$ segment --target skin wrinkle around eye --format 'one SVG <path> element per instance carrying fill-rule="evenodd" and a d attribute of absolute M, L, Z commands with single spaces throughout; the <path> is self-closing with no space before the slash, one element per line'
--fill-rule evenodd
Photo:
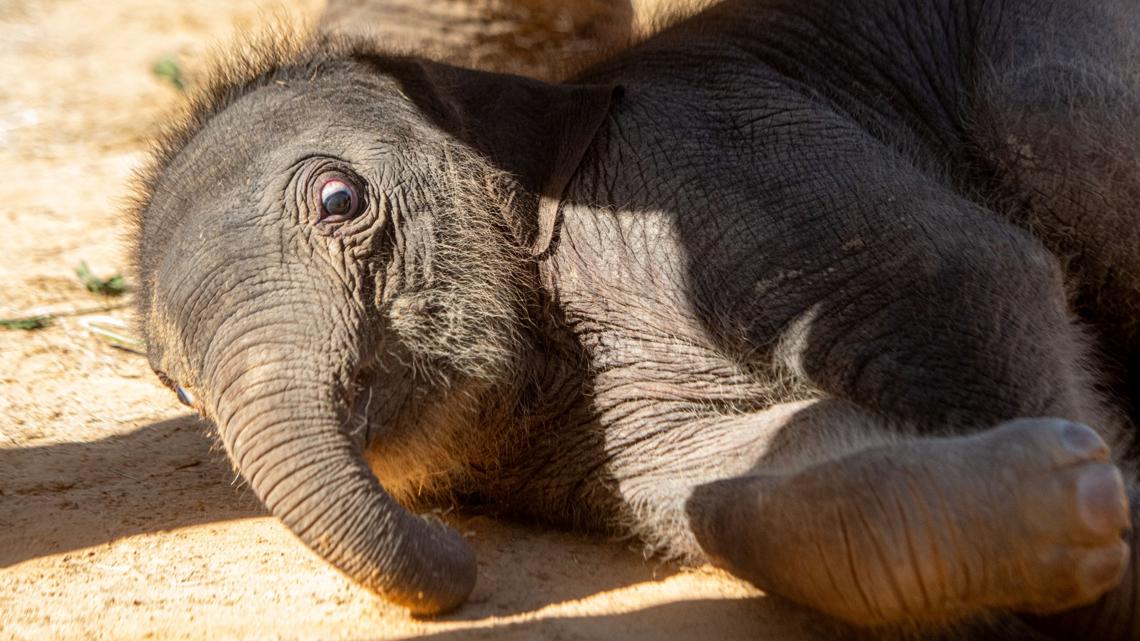
<path fill-rule="evenodd" d="M 297 243 L 291 245 L 299 247 L 298 257 L 309 260 L 309 264 L 323 263 L 331 268 L 340 284 L 349 295 L 347 300 L 356 301 L 357 283 L 363 279 L 350 277 L 351 267 L 348 263 L 349 250 L 345 243 L 356 236 L 339 233 L 342 229 L 354 232 L 353 226 L 363 232 L 383 219 L 371 204 L 376 200 L 368 196 L 371 189 L 370 183 L 362 178 L 355 182 L 364 187 L 358 198 L 362 199 L 361 210 L 353 219 L 335 223 L 335 232 L 329 235 L 327 227 L 322 227 L 311 205 L 315 202 L 319 208 L 319 183 L 323 175 L 349 173 L 348 164 L 341 160 L 319 155 L 307 155 L 294 164 L 293 176 L 286 187 L 287 193 L 292 193 L 293 197 L 286 196 L 283 200 L 287 207 L 291 204 L 297 212 L 294 217 Z M 331 320 L 347 321 L 343 310 L 334 303 L 331 307 L 339 317 Z M 285 263 L 286 255 L 282 254 L 282 267 L 287 269 L 291 267 Z M 325 251 L 319 251 L 321 243 Z M 317 192 L 317 198 L 310 197 Z"/>

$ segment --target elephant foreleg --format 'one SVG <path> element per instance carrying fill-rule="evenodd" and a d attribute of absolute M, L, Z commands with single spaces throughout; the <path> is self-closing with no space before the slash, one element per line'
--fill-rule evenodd
<path fill-rule="evenodd" d="M 687 505 L 695 533 L 709 553 L 739 575 L 784 596 L 860 625 L 951 622 L 995 610 L 1052 612 L 1089 602 L 1117 584 L 1128 549 L 1118 536 L 1128 521 L 1120 473 L 1107 462 L 1107 447 L 1090 429 L 1070 423 L 1049 419 L 1016 421 L 973 436 L 924 440 L 867 449 L 790 474 L 731 479 L 698 487 Z"/>
<path fill-rule="evenodd" d="M 668 465 L 650 464 L 641 457 L 614 457 L 609 466 L 627 521 L 640 536 L 668 552 L 712 560 L 764 589 L 859 625 L 928 624 L 955 621 L 994 611 L 1053 612 L 1090 602 L 1118 583 L 1129 550 L 1119 537 L 1128 520 L 1121 475 L 1108 461 L 1108 448 L 1096 433 L 1084 426 L 1057 419 L 1018 420 L 974 435 L 927 439 L 847 402 L 830 399 L 778 406 L 754 415 L 696 421 L 689 449 L 672 432 Z"/>
<path fill-rule="evenodd" d="M 1053 252 L 1065 260 L 1080 311 L 1098 330 L 1102 352 L 1117 370 L 1118 393 L 1129 398 L 1133 420 L 1140 418 L 1140 223 L 1140 137 L 1140 68 L 1136 63 L 1140 45 L 1140 10 L 1135 3 L 1113 0 L 1091 3 L 1076 1 L 1054 3 L 1043 12 L 1039 3 L 1006 3 L 1001 24 L 1003 29 L 981 43 L 983 65 L 979 71 L 966 128 L 997 207 L 1036 233 Z"/>

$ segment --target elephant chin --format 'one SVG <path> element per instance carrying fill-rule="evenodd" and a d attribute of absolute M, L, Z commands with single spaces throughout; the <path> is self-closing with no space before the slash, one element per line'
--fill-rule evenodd
<path fill-rule="evenodd" d="M 312 393 L 313 398 L 299 399 L 304 390 L 332 389 L 332 385 L 300 385 L 284 376 L 274 381 L 260 380 L 257 385 L 229 386 L 257 390 L 244 400 L 239 390 L 232 399 L 220 398 L 217 405 L 217 423 L 231 460 L 265 506 L 311 548 L 351 578 L 418 615 L 434 615 L 454 609 L 464 602 L 477 579 L 474 552 L 466 541 L 454 530 L 405 511 L 383 488 L 341 427 L 347 410 L 336 405 L 331 394 Z"/>

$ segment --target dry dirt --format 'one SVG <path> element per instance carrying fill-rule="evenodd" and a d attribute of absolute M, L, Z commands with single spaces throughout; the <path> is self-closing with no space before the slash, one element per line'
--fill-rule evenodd
<path fill-rule="evenodd" d="M 0 639 L 388 639 L 420 637 L 435 639 L 806 639 L 811 617 L 789 612 L 745 585 L 711 569 L 684 570 L 642 558 L 619 543 L 513 524 L 478 515 L 452 515 L 453 525 L 468 533 L 480 557 L 480 581 L 469 604 L 442 620 L 416 620 L 361 589 L 321 562 L 258 505 L 214 446 L 206 425 L 186 413 L 150 373 L 143 357 L 109 347 L 85 330 L 82 316 L 71 316 L 39 331 L 0 330 Z M 219 0 L 0 1 L 0 317 L 125 304 L 85 292 L 72 271 L 81 260 L 103 275 L 125 270 L 123 210 L 131 172 L 142 160 L 146 141 L 180 93 L 150 71 L 157 59 L 175 54 L 193 78 L 211 44 L 250 28 L 266 16 L 257 6 Z M 304 0 L 291 9 L 298 15 L 313 15 L 322 0 Z M 106 313 L 126 320 L 130 310 L 122 307 Z"/>

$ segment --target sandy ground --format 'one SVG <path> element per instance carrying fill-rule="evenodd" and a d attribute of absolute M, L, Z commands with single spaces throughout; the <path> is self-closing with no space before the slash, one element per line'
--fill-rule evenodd
<path fill-rule="evenodd" d="M 186 414 L 152 376 L 143 357 L 109 347 L 85 330 L 79 315 L 37 331 L 0 330 L 0 639 L 397 639 L 784 639 L 823 638 L 808 618 L 711 569 L 684 570 L 642 558 L 622 544 L 498 521 L 483 515 L 452 515 L 453 525 L 468 533 L 480 557 L 480 581 L 469 604 L 444 620 L 418 621 L 356 586 L 319 560 L 264 511 L 237 479 L 200 421 Z M 103 276 L 125 270 L 123 209 L 130 171 L 142 161 L 145 141 L 180 93 L 150 72 L 155 60 L 176 54 L 192 80 L 211 42 L 223 41 L 265 17 L 256 6 L 219 0 L 0 0 L 0 316 L 126 304 L 85 292 L 72 270 L 82 260 Z M 303 0 L 293 10 L 312 15 L 322 0 Z M 129 308 L 107 313 L 127 320 Z"/>

